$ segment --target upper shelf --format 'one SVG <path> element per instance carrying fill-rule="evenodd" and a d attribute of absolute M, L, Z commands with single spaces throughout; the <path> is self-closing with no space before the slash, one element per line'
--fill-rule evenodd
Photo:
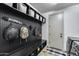
<path fill-rule="evenodd" d="M 45 23 L 46 22 L 46 18 L 44 17 L 35 10 L 28 5 L 29 4 L 23 3 L 22 4 L 26 7 L 27 7 L 25 11 L 27 12 L 25 13 L 22 12 L 20 7 L 23 6 L 19 4 L 21 3 L 14 3 L 16 4 L 12 3 L 14 4 L 12 7 L 2 3 L 0 3 L 0 10 L 4 10 L 6 12 L 11 13 L 24 18 L 31 20 L 35 22 Z M 18 6 L 19 6 L 19 7 L 18 8 Z M 33 14 L 35 15 L 32 15 Z"/>

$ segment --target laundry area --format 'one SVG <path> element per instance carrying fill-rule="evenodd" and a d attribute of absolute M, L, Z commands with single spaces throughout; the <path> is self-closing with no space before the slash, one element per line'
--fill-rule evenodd
<path fill-rule="evenodd" d="M 79 56 L 79 3 L 0 3 L 0 56 Z"/>
<path fill-rule="evenodd" d="M 57 56 L 77 56 L 79 55 L 78 51 L 79 52 L 78 46 L 79 40 L 79 26 L 78 28 L 79 22 L 79 16 L 78 18 L 79 10 L 79 4 L 77 3 L 31 3 L 32 6 L 42 13 L 42 15 L 46 18 L 46 22 L 43 26 L 42 24 L 42 39 L 48 40 L 47 41 L 47 46 L 44 50 L 44 51 L 41 52 L 40 55 Z"/>

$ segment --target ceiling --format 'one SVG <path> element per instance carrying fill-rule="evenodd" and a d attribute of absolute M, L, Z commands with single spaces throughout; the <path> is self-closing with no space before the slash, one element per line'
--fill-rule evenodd
<path fill-rule="evenodd" d="M 63 9 L 71 6 L 76 4 L 78 3 L 30 3 L 33 7 L 37 9 L 39 12 L 44 13 L 51 11 L 55 11 L 62 10 Z"/>

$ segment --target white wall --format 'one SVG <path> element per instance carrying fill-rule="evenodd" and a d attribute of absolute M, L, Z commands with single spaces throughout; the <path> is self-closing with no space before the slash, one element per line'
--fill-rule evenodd
<path fill-rule="evenodd" d="M 42 39 L 47 40 L 47 46 L 48 44 L 48 18 L 49 18 L 47 14 L 43 14 L 46 19 L 46 23 L 42 25 Z"/>
<path fill-rule="evenodd" d="M 69 36 L 75 37 L 79 37 L 79 5 L 74 5 L 76 6 L 73 6 L 64 10 L 64 43 L 65 41 L 64 46 L 64 50 L 66 50 L 66 44 L 68 35 Z"/>

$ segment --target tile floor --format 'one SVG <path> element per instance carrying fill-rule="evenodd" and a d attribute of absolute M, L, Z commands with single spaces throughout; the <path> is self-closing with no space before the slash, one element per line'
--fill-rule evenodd
<path fill-rule="evenodd" d="M 47 46 L 37 55 L 40 56 L 59 56 L 57 55 L 53 53 L 53 54 L 47 51 Z"/>

